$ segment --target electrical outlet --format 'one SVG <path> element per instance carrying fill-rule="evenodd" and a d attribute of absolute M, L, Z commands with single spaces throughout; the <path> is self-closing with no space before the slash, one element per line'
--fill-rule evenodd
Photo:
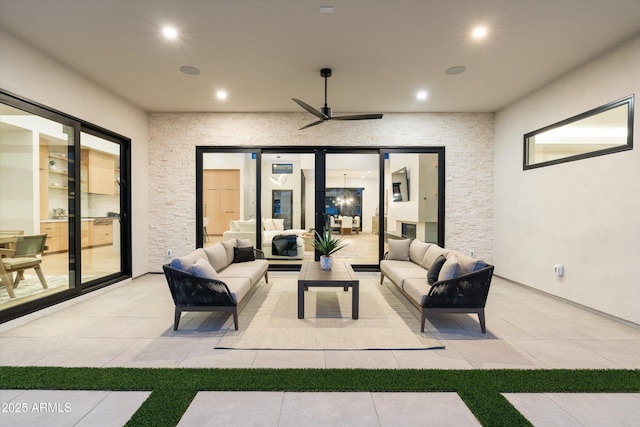
<path fill-rule="evenodd" d="M 473 249 L 469 249 L 468 251 L 468 255 L 471 257 L 474 257 L 475 255 L 475 251 Z"/>
<path fill-rule="evenodd" d="M 167 249 L 167 256 L 172 256 L 173 252 L 172 249 Z"/>

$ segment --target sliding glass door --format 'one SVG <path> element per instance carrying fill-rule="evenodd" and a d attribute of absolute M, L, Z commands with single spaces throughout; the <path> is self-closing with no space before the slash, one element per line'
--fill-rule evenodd
<path fill-rule="evenodd" d="M 285 266 L 290 265 L 299 265 L 305 260 L 312 260 L 314 256 L 313 248 L 310 242 L 313 237 L 315 210 L 315 171 L 314 154 L 309 152 L 300 152 L 264 150 L 261 157 L 261 225 L 262 249 L 271 265 Z"/>
<path fill-rule="evenodd" d="M 377 265 L 379 260 L 378 229 L 380 175 L 379 170 L 380 156 L 377 151 L 369 153 L 365 152 L 355 153 L 326 153 L 325 172 L 325 197 L 324 210 L 326 221 L 326 227 L 334 234 L 342 238 L 345 247 L 333 256 L 337 258 L 343 258 L 353 265 Z"/>
<path fill-rule="evenodd" d="M 76 296 L 90 289 L 106 285 L 131 276 L 130 228 L 127 224 L 130 198 L 126 185 L 129 175 L 129 140 L 80 120 L 0 91 L 0 321 L 9 320 Z"/>
<path fill-rule="evenodd" d="M 197 180 L 198 206 L 198 246 L 204 246 L 231 238 L 250 238 L 254 247 L 263 251 L 272 268 L 295 269 L 303 262 L 316 260 L 316 255 L 312 243 L 314 231 L 327 230 L 345 240 L 346 247 L 334 255 L 359 268 L 375 268 L 386 250 L 388 239 L 415 238 L 444 245 L 444 148 L 350 148 L 346 150 L 330 147 L 298 147 L 294 149 L 198 147 L 196 164 L 199 172 Z M 236 178 L 229 178 L 229 174 L 235 174 Z"/>
<path fill-rule="evenodd" d="M 121 238 L 120 197 L 123 180 L 121 175 L 120 144 L 111 140 L 105 135 L 95 132 L 91 133 L 84 131 L 81 136 L 80 177 L 81 211 L 81 225 L 80 230 L 81 238 L 82 282 L 89 282 L 121 271 Z"/>

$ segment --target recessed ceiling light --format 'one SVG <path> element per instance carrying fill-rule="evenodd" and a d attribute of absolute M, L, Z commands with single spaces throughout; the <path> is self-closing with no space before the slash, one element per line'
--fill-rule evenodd
<path fill-rule="evenodd" d="M 218 90 L 216 93 L 216 98 L 220 100 L 226 100 L 228 96 L 227 92 L 223 90 Z"/>
<path fill-rule="evenodd" d="M 174 40 L 178 38 L 178 34 L 176 29 L 172 27 L 167 26 L 162 29 L 162 33 L 165 38 L 170 40 Z"/>
<path fill-rule="evenodd" d="M 188 75 L 196 75 L 200 74 L 200 70 L 198 68 L 191 66 L 181 66 L 180 69 L 181 72 Z"/>
<path fill-rule="evenodd" d="M 466 71 L 466 67 L 464 66 L 459 65 L 457 66 L 453 66 L 449 68 L 445 71 L 447 73 L 445 74 L 453 75 L 460 74 Z"/>
<path fill-rule="evenodd" d="M 486 37 L 488 33 L 488 31 L 487 27 L 483 26 L 478 26 L 473 29 L 472 33 L 472 37 L 476 39 L 482 39 Z"/>
<path fill-rule="evenodd" d="M 428 94 L 426 91 L 420 91 L 416 93 L 416 98 L 419 100 L 425 100 L 427 98 Z"/>
<path fill-rule="evenodd" d="M 320 13 L 333 13 L 334 11 L 334 7 L 332 6 L 320 6 Z"/>

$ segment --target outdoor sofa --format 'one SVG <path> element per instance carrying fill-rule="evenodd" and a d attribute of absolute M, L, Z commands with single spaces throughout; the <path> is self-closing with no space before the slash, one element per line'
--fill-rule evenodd
<path fill-rule="evenodd" d="M 238 331 L 238 307 L 242 308 L 255 289 L 255 285 L 263 278 L 268 282 L 268 263 L 264 258 L 262 251 L 253 248 L 250 241 L 245 239 L 232 239 L 218 242 L 207 248 L 199 248 L 187 255 L 172 259 L 170 263 L 162 266 L 175 306 L 174 330 L 178 329 L 182 311 L 220 311 L 233 313 L 234 327 Z"/>
<path fill-rule="evenodd" d="M 481 260 L 467 256 L 457 251 L 445 249 L 435 244 L 423 242 L 417 239 L 389 239 L 389 250 L 380 264 L 380 285 L 386 276 L 421 312 L 421 332 L 424 332 L 426 314 L 438 312 L 459 313 L 477 313 L 482 332 L 486 333 L 486 326 L 484 310 L 493 273 L 494 267 Z"/>

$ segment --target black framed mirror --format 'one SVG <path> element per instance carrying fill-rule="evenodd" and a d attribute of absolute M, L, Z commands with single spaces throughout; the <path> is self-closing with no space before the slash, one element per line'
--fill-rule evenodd
<path fill-rule="evenodd" d="M 562 121 L 531 132 L 524 135 L 524 159 L 523 166 L 524 170 L 598 156 L 633 149 L 633 129 L 634 95 L 626 97 Z"/>

